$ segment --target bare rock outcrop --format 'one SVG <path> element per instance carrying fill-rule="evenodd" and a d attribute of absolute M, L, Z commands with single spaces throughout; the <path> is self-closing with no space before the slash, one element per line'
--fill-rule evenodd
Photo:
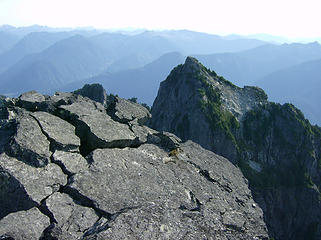
<path fill-rule="evenodd" d="M 226 159 L 211 152 L 190 141 L 184 142 L 173 134 L 153 130 L 142 124 L 150 117 L 150 113 L 141 106 L 119 98 L 113 102 L 107 102 L 106 106 L 78 94 L 57 93 L 53 96 L 43 96 L 35 91 L 16 99 L 7 99 L 2 107 L 3 113 L 0 131 L 7 135 L 1 135 L 0 170 L 0 239 L 187 239 L 268 239 L 267 229 L 263 219 L 262 209 L 254 202 L 246 180 L 239 169 Z"/>

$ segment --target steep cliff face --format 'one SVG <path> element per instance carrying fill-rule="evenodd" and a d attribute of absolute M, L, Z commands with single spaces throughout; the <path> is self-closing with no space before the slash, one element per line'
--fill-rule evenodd
<path fill-rule="evenodd" d="M 196 59 L 188 57 L 184 65 L 180 65 L 174 69 L 165 81 L 161 83 L 158 95 L 152 107 L 152 119 L 149 124 L 156 129 L 172 132 L 184 140 L 190 139 L 211 150 L 227 158 L 240 168 L 249 181 L 251 189 L 255 195 L 255 199 L 263 209 L 266 222 L 272 237 L 278 239 L 321 239 L 321 225 L 320 182 L 321 170 L 320 164 L 321 150 L 321 129 L 316 126 L 311 126 L 300 111 L 290 104 L 281 105 L 269 102 L 266 95 L 261 89 L 254 87 L 239 88 L 201 65 Z"/>
<path fill-rule="evenodd" d="M 76 94 L 58 93 L 53 96 L 44 96 L 35 92 L 26 93 L 16 99 L 1 98 L 0 159 L 0 239 L 169 239 L 269 239 L 261 208 L 254 202 L 246 180 L 239 169 L 232 165 L 228 160 L 209 151 L 190 141 L 184 143 L 173 134 L 152 130 L 142 124 L 151 116 L 143 106 L 112 96 L 106 96 L 99 86 L 87 87 L 77 92 L 102 101 L 105 105 Z M 100 90 L 95 95 L 92 91 L 96 88 Z"/>
<path fill-rule="evenodd" d="M 203 66 L 194 58 L 188 57 L 184 65 L 180 65 L 173 69 L 171 73 L 166 80 L 161 83 L 159 91 L 152 108 L 152 113 L 153 117 L 150 124 L 154 129 L 170 131 L 174 133 L 184 140 L 192 140 L 202 145 L 202 146 L 226 157 L 236 164 L 238 154 L 235 141 L 235 136 L 238 131 L 240 122 L 244 117 L 245 113 L 256 106 L 260 106 L 267 102 L 267 98 L 265 94 L 261 89 L 253 87 L 248 87 L 240 88 L 232 84 Z"/>

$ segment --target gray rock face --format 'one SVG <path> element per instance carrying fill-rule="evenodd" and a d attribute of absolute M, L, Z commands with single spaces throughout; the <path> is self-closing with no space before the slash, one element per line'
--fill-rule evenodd
<path fill-rule="evenodd" d="M 47 199 L 46 203 L 49 209 L 52 213 L 56 221 L 55 228 L 59 230 L 55 237 L 59 239 L 80 239 L 87 230 L 100 219 L 92 208 L 84 207 L 76 204 L 72 198 L 66 194 L 60 193 L 55 193 Z"/>
<path fill-rule="evenodd" d="M 84 87 L 73 92 L 76 94 L 83 95 L 81 96 L 87 97 L 92 100 L 100 103 L 104 105 L 107 103 L 107 95 L 105 90 L 102 86 L 101 84 L 85 84 Z"/>
<path fill-rule="evenodd" d="M 0 154 L 1 160 L 0 164 L 1 168 L 16 179 L 23 187 L 27 195 L 34 201 L 40 204 L 43 199 L 55 192 L 59 190 L 59 187 L 65 185 L 67 182 L 67 178 L 65 174 L 61 171 L 60 167 L 55 164 L 47 164 L 46 166 L 37 168 L 24 163 L 14 158 L 10 158 L 5 154 Z M 12 191 L 15 189 L 11 189 Z"/>
<path fill-rule="evenodd" d="M 35 112 L 30 115 L 37 121 L 40 126 L 43 133 L 56 145 L 55 148 L 62 149 L 66 151 L 70 150 L 71 151 L 77 151 L 80 145 L 80 140 L 75 134 L 75 127 L 69 123 L 51 114 L 44 112 Z"/>
<path fill-rule="evenodd" d="M 150 117 L 146 110 L 119 98 L 112 113 L 108 112 L 101 104 L 79 95 L 58 93 L 52 97 L 47 96 L 36 104 L 41 107 L 36 108 L 33 101 L 25 108 L 17 99 L 12 99 L 10 107 L 5 106 L 9 113 L 5 121 L 13 123 L 7 125 L 9 137 L 2 139 L 4 146 L 0 153 L 0 239 L 77 239 L 261 239 L 269 239 L 262 211 L 254 202 L 246 181 L 241 172 L 226 159 L 204 149 L 192 142 L 183 143 L 176 135 L 165 132 L 158 132 L 143 125 L 140 120 Z M 134 111 L 130 113 L 131 105 Z"/>
<path fill-rule="evenodd" d="M 76 173 L 80 172 L 80 171 L 88 168 L 88 164 L 86 160 L 80 153 L 74 152 L 68 152 L 56 150 L 52 156 L 52 161 L 60 166 L 67 171 L 71 173 Z"/>
<path fill-rule="evenodd" d="M 24 112 L 21 116 L 21 118 L 17 120 L 17 129 L 15 134 L 13 137 L 9 146 L 10 150 L 10 154 L 18 159 L 27 163 L 34 166 L 39 167 L 45 166 L 49 162 L 50 154 L 49 148 L 50 143 L 42 132 L 40 127 L 38 123 L 28 112 Z"/>
<path fill-rule="evenodd" d="M 207 237 L 214 240 L 216 236 L 222 236 L 229 232 L 225 239 L 239 239 L 264 238 L 266 230 L 261 216 L 257 215 L 257 209 L 253 208 L 254 202 L 251 198 L 251 194 L 240 171 L 226 160 L 210 152 L 204 150 L 194 143 L 188 142 L 186 144 L 182 144 L 178 154 L 170 157 L 167 152 L 154 145 L 145 144 L 136 149 L 103 149 L 95 150 L 90 156 L 93 163 L 89 169 L 74 176 L 68 190 L 71 193 L 77 189 L 77 194 L 88 197 L 95 203 L 97 208 L 108 212 L 115 219 L 111 224 L 111 228 L 102 233 L 98 234 L 98 239 L 129 239 L 144 232 L 144 238 L 151 237 L 155 239 L 164 238 L 175 239 L 185 235 L 189 235 L 188 239 Z M 91 186 L 96 186 L 96 191 L 92 191 Z M 256 230 L 252 229 L 255 224 Z M 100 194 L 105 191 L 105 195 Z M 261 221 L 261 225 L 256 224 Z"/>
<path fill-rule="evenodd" d="M 140 125 L 144 124 L 150 117 L 151 119 L 151 115 L 147 109 L 141 105 L 118 97 L 112 97 L 108 109 L 109 114 L 114 117 L 117 121 L 127 123 L 131 121 L 136 120 Z"/>
<path fill-rule="evenodd" d="M 0 233 L 1 239 L 13 239 L 17 240 L 34 239 L 39 239 L 45 229 L 50 223 L 49 218 L 41 213 L 37 208 L 33 208 L 27 211 L 21 211 L 7 215 L 6 217 L 0 220 Z"/>
<path fill-rule="evenodd" d="M 282 105 L 268 102 L 266 94 L 260 89 L 255 87 L 249 87 L 239 88 L 201 65 L 196 59 L 188 57 L 184 65 L 180 65 L 173 70 L 166 80 L 162 82 L 156 99 L 152 108 L 152 118 L 150 122 L 150 126 L 160 131 L 168 131 L 173 133 L 184 140 L 190 139 L 222 156 L 226 157 L 241 169 L 248 181 L 256 201 L 263 209 L 265 218 L 271 237 L 278 239 L 321 239 L 321 206 L 320 199 L 321 177 L 320 171 L 321 141 L 321 128 L 311 125 L 304 117 L 302 113 L 291 104 Z"/>
<path fill-rule="evenodd" d="M 41 95 L 43 94 L 38 93 L 35 91 L 31 91 L 23 94 L 17 99 L 17 104 L 25 109 L 30 110 L 28 111 L 33 111 L 38 109 L 41 108 L 41 102 L 42 104 L 45 100 L 45 96 Z"/>
<path fill-rule="evenodd" d="M 97 148 L 118 147 L 134 146 L 138 142 L 134 133 L 130 130 L 128 125 L 113 121 L 111 117 L 107 115 L 105 109 L 101 104 L 93 102 L 86 101 L 82 100 L 74 103 L 70 105 L 63 105 L 59 107 L 59 113 L 62 118 L 68 118 L 76 127 L 76 133 L 79 137 L 85 141 L 84 145 L 88 148 L 83 151 L 90 151 Z"/>

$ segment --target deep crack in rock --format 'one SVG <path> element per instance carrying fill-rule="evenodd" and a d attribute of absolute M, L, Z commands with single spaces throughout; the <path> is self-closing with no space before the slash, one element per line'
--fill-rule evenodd
<path fill-rule="evenodd" d="M 212 178 L 211 177 L 209 174 L 208 170 L 204 169 L 203 169 L 198 165 L 191 161 L 185 161 L 188 163 L 192 165 L 196 168 L 198 169 L 199 174 L 203 177 L 208 181 L 212 183 L 214 183 L 218 185 L 221 189 L 228 192 L 232 192 L 233 191 L 230 186 L 226 184 L 227 185 L 222 185 L 219 181 Z"/>
<path fill-rule="evenodd" d="M 68 194 L 75 202 L 76 203 L 82 206 L 87 207 L 94 209 L 94 210 L 99 217 L 104 217 L 108 219 L 108 220 L 112 220 L 113 216 L 113 214 L 107 212 L 102 209 L 98 208 L 96 203 L 91 199 L 86 196 L 85 196 L 78 191 L 78 190 L 66 185 L 67 186 L 62 186 L 59 191 L 59 192 Z"/>
<path fill-rule="evenodd" d="M 74 114 L 66 114 L 63 109 L 58 109 L 55 115 L 57 115 L 75 127 L 75 134 L 79 137 L 80 141 L 80 145 L 79 149 L 82 156 L 86 158 L 91 152 L 97 149 L 112 148 L 126 148 L 124 147 L 138 148 L 141 144 L 137 136 L 133 139 L 119 139 L 111 140 L 108 142 L 98 137 L 93 133 L 91 129 L 85 122 L 81 120 Z M 125 124 L 130 132 L 133 133 L 130 129 L 128 124 Z M 106 112 L 106 117 L 108 116 Z M 122 123 L 116 122 L 120 124 Z M 92 162 L 88 162 L 89 164 Z"/>
<path fill-rule="evenodd" d="M 88 237 L 92 235 L 97 234 L 106 230 L 109 228 L 110 228 L 109 223 L 109 221 L 104 219 L 105 218 L 101 217 L 95 222 L 95 224 L 85 231 L 83 235 L 83 238 Z"/>
<path fill-rule="evenodd" d="M 39 206 L 38 207 L 39 211 L 45 215 L 50 219 L 50 223 L 52 224 L 53 223 L 57 223 L 57 221 L 54 216 L 54 215 L 49 209 L 46 204 L 46 200 L 52 195 L 50 195 L 48 196 L 42 200 L 41 201 Z"/>

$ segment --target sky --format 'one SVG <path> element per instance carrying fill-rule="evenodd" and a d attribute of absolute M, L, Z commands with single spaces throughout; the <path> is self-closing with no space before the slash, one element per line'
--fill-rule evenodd
<path fill-rule="evenodd" d="M 292 38 L 297 37 L 308 38 L 321 37 L 321 16 L 320 12 L 321 6 L 321 0 L 205 0 L 124 0 L 0 0 L 0 25 L 26 26 L 35 24 L 53 27 L 83 27 L 91 26 L 104 29 L 133 28 L 156 30 L 173 29 L 186 29 L 223 35 L 232 34 L 238 34 L 245 35 L 259 33 L 264 33 Z"/>

